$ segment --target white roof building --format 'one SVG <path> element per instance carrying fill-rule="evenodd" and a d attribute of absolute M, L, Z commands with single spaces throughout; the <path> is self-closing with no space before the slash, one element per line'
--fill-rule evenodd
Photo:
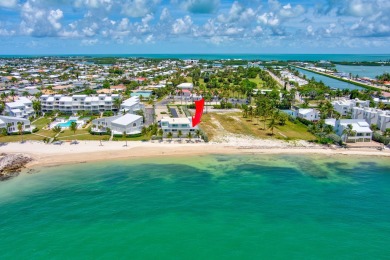
<path fill-rule="evenodd" d="M 26 118 L 27 118 L 35 113 L 34 112 L 32 105 L 32 101 L 27 98 L 23 97 L 19 97 L 18 100 L 17 100 L 13 102 L 5 103 L 5 113 L 11 117 Z"/>
<path fill-rule="evenodd" d="M 352 110 L 352 118 L 355 119 L 363 119 L 370 125 L 375 124 L 381 131 L 385 131 L 388 128 L 390 128 L 390 111 L 387 111 L 379 109 L 366 107 L 363 108 L 359 107 L 354 107 Z"/>
<path fill-rule="evenodd" d="M 124 115 L 116 116 L 96 119 L 92 121 L 92 132 L 99 133 L 107 132 L 107 128 L 111 129 L 112 134 L 123 134 L 125 131 L 127 135 L 131 135 L 140 134 L 144 125 L 142 116 L 131 114 L 126 114 Z"/>
<path fill-rule="evenodd" d="M 306 120 L 312 121 L 316 121 L 320 119 L 319 112 L 318 110 L 314 109 L 299 109 L 297 115 L 297 117 L 302 118 Z"/>
<path fill-rule="evenodd" d="M 333 106 L 335 111 L 337 111 L 340 115 L 345 116 L 349 113 L 350 113 L 352 112 L 352 108 L 357 106 L 360 107 L 369 107 L 370 103 L 370 101 L 369 100 L 363 101 L 356 98 L 352 100 L 342 99 L 335 101 L 333 101 L 331 102 Z"/>
<path fill-rule="evenodd" d="M 327 119 L 326 121 L 325 119 L 325 124 L 331 125 L 333 126 L 336 133 L 336 134 L 340 136 L 344 142 L 350 143 L 361 142 L 370 142 L 372 138 L 372 131 L 370 128 L 369 124 L 363 119 L 343 119 L 339 120 L 331 119 Z M 354 135 L 348 135 L 342 132 L 349 127 L 350 124 L 354 133 Z"/>
<path fill-rule="evenodd" d="M 4 128 L 6 129 L 8 133 L 17 133 L 19 132 L 18 125 L 19 122 L 23 123 L 23 128 L 22 126 L 23 132 L 32 132 L 33 128 L 31 125 L 30 120 L 22 118 L 5 116 L 0 116 L 0 128 Z"/>
<path fill-rule="evenodd" d="M 198 128 L 198 126 L 192 127 L 192 119 L 191 117 L 185 118 L 179 118 L 163 117 L 161 120 L 161 127 L 165 136 L 170 132 L 174 135 L 172 136 L 177 136 L 177 138 L 180 130 L 182 134 L 182 137 L 186 137 L 191 131 L 193 137 L 195 132 Z"/>
<path fill-rule="evenodd" d="M 184 89 L 192 90 L 194 86 L 193 87 L 193 83 L 182 83 L 178 85 L 177 88 Z"/>

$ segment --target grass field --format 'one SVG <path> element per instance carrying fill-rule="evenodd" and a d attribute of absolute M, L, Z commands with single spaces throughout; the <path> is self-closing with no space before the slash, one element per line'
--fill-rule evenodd
<path fill-rule="evenodd" d="M 271 134 L 271 130 L 267 129 L 268 120 L 264 131 L 264 123 L 261 119 L 253 118 L 252 120 L 249 118 L 243 118 L 241 113 L 234 112 L 236 113 L 211 113 L 203 115 L 201 126 L 202 130 L 205 131 L 211 141 L 217 135 L 222 132 L 234 134 L 241 134 L 259 138 L 274 138 L 288 140 L 294 140 L 298 139 L 307 140 L 316 140 L 316 137 L 307 131 L 306 126 L 299 123 L 295 124 L 287 120 L 284 126 L 277 125 L 274 129 L 274 135 Z"/>

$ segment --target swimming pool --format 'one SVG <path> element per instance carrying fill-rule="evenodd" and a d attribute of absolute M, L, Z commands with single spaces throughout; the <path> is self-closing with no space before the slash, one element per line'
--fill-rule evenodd
<path fill-rule="evenodd" d="M 69 128 L 72 122 L 76 122 L 76 120 L 68 120 L 68 121 L 63 123 L 59 123 L 58 126 L 60 126 L 62 128 Z"/>

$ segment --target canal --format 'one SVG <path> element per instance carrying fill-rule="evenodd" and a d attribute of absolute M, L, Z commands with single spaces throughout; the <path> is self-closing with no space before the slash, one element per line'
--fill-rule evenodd
<path fill-rule="evenodd" d="M 297 68 L 296 68 L 301 74 L 306 75 L 307 79 L 311 79 L 313 76 L 316 81 L 321 81 L 326 85 L 332 88 L 344 89 L 348 89 L 352 90 L 356 89 L 359 90 L 363 90 L 364 88 L 345 82 L 341 81 L 331 78 L 318 74 L 308 71 Z"/>

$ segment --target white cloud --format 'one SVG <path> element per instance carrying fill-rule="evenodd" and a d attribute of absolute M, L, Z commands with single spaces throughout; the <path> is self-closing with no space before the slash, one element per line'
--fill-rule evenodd
<path fill-rule="evenodd" d="M 21 17 L 20 30 L 21 34 L 30 35 L 39 37 L 52 36 L 57 36 L 59 31 L 62 26 L 60 22 L 63 16 L 63 12 L 59 9 L 53 10 L 48 10 L 36 5 L 40 2 L 33 0 L 29 0 L 22 6 L 21 11 Z"/>
<path fill-rule="evenodd" d="M 86 46 L 90 46 L 95 45 L 100 41 L 97 39 L 84 39 L 81 41 L 81 45 Z"/>
<path fill-rule="evenodd" d="M 113 4 L 113 0 L 75 0 L 74 5 L 76 8 L 80 8 L 83 7 L 97 9 L 101 8 L 106 10 L 110 10 L 111 9 Z"/>
<path fill-rule="evenodd" d="M 0 0 L 0 7 L 9 8 L 13 8 L 17 6 L 18 0 Z"/>
<path fill-rule="evenodd" d="M 185 16 L 184 18 L 176 19 L 175 23 L 172 26 L 172 33 L 175 34 L 184 34 L 189 32 L 193 23 L 190 16 Z"/>
<path fill-rule="evenodd" d="M 189 12 L 194 13 L 212 13 L 218 9 L 220 2 L 219 0 L 184 0 L 182 4 L 183 8 Z"/>
<path fill-rule="evenodd" d="M 156 7 L 161 1 L 162 0 L 125 0 L 124 4 L 122 6 L 122 13 L 128 16 L 133 17 L 143 17 L 149 13 L 153 12 Z"/>

